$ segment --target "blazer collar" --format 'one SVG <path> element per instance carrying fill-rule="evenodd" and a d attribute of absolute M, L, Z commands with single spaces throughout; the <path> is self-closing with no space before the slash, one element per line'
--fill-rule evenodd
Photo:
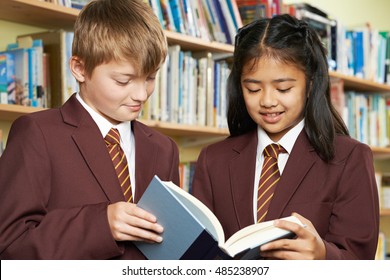
<path fill-rule="evenodd" d="M 231 185 L 230 188 L 233 198 L 236 216 L 240 229 L 253 223 L 254 220 L 252 207 L 253 201 L 253 194 L 256 160 L 256 152 L 258 141 L 256 130 L 237 137 L 236 143 L 232 148 L 236 154 L 229 163 L 230 181 Z M 304 130 L 302 130 L 292 150 L 287 163 L 277 187 L 269 208 L 266 218 L 267 221 L 281 217 L 283 211 L 296 190 L 317 159 L 315 151 L 311 145 Z"/>
<path fill-rule="evenodd" d="M 116 202 L 124 200 L 124 197 L 120 187 L 118 179 L 105 145 L 104 140 L 98 127 L 89 114 L 78 101 L 73 94 L 69 99 L 60 109 L 64 122 L 76 128 L 74 130 L 71 134 L 72 139 L 77 146 L 83 158 L 110 202 Z"/>
<path fill-rule="evenodd" d="M 297 189 L 318 158 L 316 153 L 309 141 L 305 130 L 302 130 L 298 137 L 296 142 L 292 150 L 280 180 L 277 186 L 266 217 L 266 220 L 272 220 L 281 217 L 282 213 Z"/>
<path fill-rule="evenodd" d="M 257 129 L 243 135 L 231 138 L 235 141 L 235 143 L 232 148 L 235 155 L 229 163 L 230 183 L 231 183 L 230 187 L 232 194 L 236 216 L 240 228 L 242 228 L 253 223 L 253 212 L 251 207 L 253 199 L 253 192 L 255 172 L 256 152 L 258 140 L 257 135 Z"/>

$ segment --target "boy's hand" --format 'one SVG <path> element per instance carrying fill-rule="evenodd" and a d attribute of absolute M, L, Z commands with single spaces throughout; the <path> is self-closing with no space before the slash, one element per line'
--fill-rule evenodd
<path fill-rule="evenodd" d="M 162 237 L 158 234 L 163 232 L 163 227 L 157 223 L 157 220 L 155 216 L 140 208 L 136 204 L 123 202 L 118 202 L 113 204 L 108 205 L 107 212 L 109 225 L 113 236 L 116 241 L 135 241 L 158 242 L 162 242 Z"/>

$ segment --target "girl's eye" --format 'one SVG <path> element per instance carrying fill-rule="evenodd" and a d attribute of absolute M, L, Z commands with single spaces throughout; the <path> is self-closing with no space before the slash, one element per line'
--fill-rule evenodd
<path fill-rule="evenodd" d="M 253 89 L 247 88 L 247 91 L 250 93 L 256 93 L 260 91 L 262 89 Z"/>
<path fill-rule="evenodd" d="M 154 81 L 156 77 L 157 76 L 151 76 L 147 78 L 147 81 Z"/>
<path fill-rule="evenodd" d="M 281 93 L 285 93 L 289 92 L 292 88 L 291 86 L 290 88 L 284 89 L 276 89 Z"/>

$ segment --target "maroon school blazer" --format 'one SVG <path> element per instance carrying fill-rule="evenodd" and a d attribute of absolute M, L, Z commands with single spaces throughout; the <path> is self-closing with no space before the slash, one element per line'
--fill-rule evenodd
<path fill-rule="evenodd" d="M 275 192 L 267 215 L 265 220 L 270 220 L 290 215 L 295 211 L 311 221 L 322 238 L 325 242 L 327 259 L 373 259 L 376 251 L 379 227 L 379 209 L 378 196 L 374 170 L 372 152 L 368 146 L 346 136 L 337 136 L 335 140 L 335 157 L 331 162 L 327 163 L 321 160 L 309 142 L 304 129 L 296 141 Z M 253 194 L 257 141 L 257 131 L 255 130 L 240 136 L 231 137 L 203 149 L 199 157 L 194 175 L 193 188 L 194 195 L 206 204 L 216 215 L 221 222 L 227 238 L 240 229 L 253 223 Z"/>
<path fill-rule="evenodd" d="M 109 228 L 106 210 L 108 204 L 124 200 L 117 177 L 100 131 L 91 117 L 73 95 L 61 108 L 42 111 L 21 117 L 13 123 L 4 153 L 0 160 L 0 259 L 7 259 L 139 259 L 145 258 L 131 242 L 115 242 Z M 136 191 L 135 202 L 137 202 L 155 174 L 163 180 L 170 180 L 179 185 L 178 158 L 178 149 L 175 143 L 169 138 L 134 120 L 133 129 L 135 140 L 135 163 Z"/>

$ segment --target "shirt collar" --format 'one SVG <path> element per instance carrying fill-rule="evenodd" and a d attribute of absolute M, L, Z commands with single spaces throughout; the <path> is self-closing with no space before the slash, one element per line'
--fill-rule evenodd
<path fill-rule="evenodd" d="M 285 134 L 277 143 L 278 143 L 290 154 L 297 139 L 300 133 L 304 127 L 304 119 L 303 119 L 296 125 Z M 275 142 L 271 140 L 268 135 L 264 130 L 264 129 L 259 126 L 258 127 L 258 155 L 261 155 L 265 147 L 271 144 Z"/>
<path fill-rule="evenodd" d="M 87 104 L 82 98 L 78 92 L 76 95 L 77 99 L 90 115 L 97 125 L 103 137 L 105 137 L 109 131 L 112 127 L 117 128 L 120 134 L 121 138 L 122 139 L 128 137 L 130 137 L 131 132 L 131 128 L 130 121 L 128 121 L 122 122 L 117 125 L 115 125 L 111 124 L 108 120 L 98 113 Z"/>

